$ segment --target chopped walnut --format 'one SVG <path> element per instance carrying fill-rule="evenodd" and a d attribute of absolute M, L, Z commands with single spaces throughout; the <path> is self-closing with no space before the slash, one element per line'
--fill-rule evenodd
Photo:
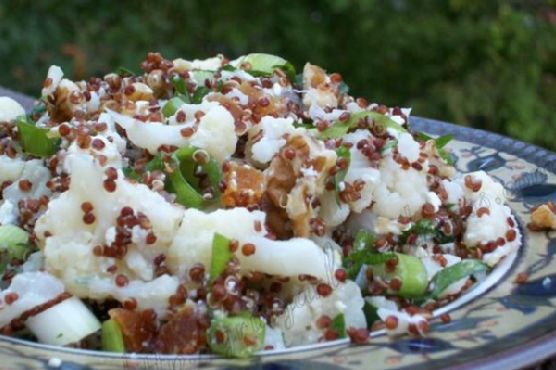
<path fill-rule="evenodd" d="M 74 114 L 74 110 L 73 105 L 70 99 L 71 91 L 67 87 L 63 86 L 59 86 L 52 94 L 48 96 L 47 105 L 47 110 L 51 119 L 55 122 L 62 122 L 71 120 Z"/>
<path fill-rule="evenodd" d="M 260 203 L 265 186 L 264 182 L 265 180 L 262 172 L 248 165 L 240 165 L 234 162 L 229 164 L 229 168 L 225 173 L 225 182 L 226 186 L 221 199 L 224 206 L 230 207 L 241 206 L 247 207 L 257 205 Z"/>
<path fill-rule="evenodd" d="M 533 231 L 552 230 L 556 230 L 556 206 L 553 202 L 549 202 L 546 204 L 541 205 L 534 210 L 531 216 L 531 222 L 527 225 L 529 229 Z"/>
<path fill-rule="evenodd" d="M 341 97 L 338 88 L 339 84 L 331 80 L 323 69 L 317 66 L 308 63 L 304 66 L 303 75 L 303 88 L 308 91 L 303 94 L 303 103 L 305 106 L 309 106 L 314 103 L 322 107 L 328 106 L 329 107 L 337 107 L 340 102 L 341 104 Z"/>
<path fill-rule="evenodd" d="M 267 194 L 273 208 L 284 209 L 291 224 L 294 235 L 307 237 L 311 234 L 310 220 L 317 216 L 312 204 L 312 199 L 323 193 L 326 179 L 331 168 L 335 167 L 336 161 L 336 155 L 334 151 L 325 149 L 321 143 L 300 135 L 297 135 L 289 138 L 280 155 L 274 157 L 269 168 L 265 173 L 268 178 Z M 281 236 L 277 231 L 273 230 L 277 235 Z M 273 211 L 279 214 L 278 210 Z"/>

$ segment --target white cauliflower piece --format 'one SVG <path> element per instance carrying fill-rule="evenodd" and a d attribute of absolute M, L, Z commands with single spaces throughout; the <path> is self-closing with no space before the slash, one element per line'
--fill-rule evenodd
<path fill-rule="evenodd" d="M 18 214 L 18 210 L 14 205 L 13 203 L 8 200 L 6 200 L 1 203 L 0 208 L 0 225 L 4 225 L 13 224 L 17 221 Z"/>
<path fill-rule="evenodd" d="M 381 162 L 380 170 L 381 180 L 380 184 L 376 188 L 374 194 L 375 204 L 372 208 L 376 215 L 383 216 L 392 219 L 397 219 L 400 215 L 410 217 L 416 214 L 420 213 L 422 207 L 429 199 L 426 172 L 413 169 L 403 170 L 394 160 L 391 155 L 387 155 Z"/>
<path fill-rule="evenodd" d="M 178 58 L 173 60 L 174 70 L 181 72 L 192 70 L 196 70 L 215 71 L 219 69 L 222 65 L 223 59 L 224 59 L 223 55 L 219 54 L 217 56 L 209 58 L 202 60 L 196 59 L 192 61 L 184 60 L 186 59 Z"/>
<path fill-rule="evenodd" d="M 249 132 L 249 137 L 252 138 L 257 135 L 262 134 L 261 139 L 253 144 L 251 147 L 252 158 L 261 164 L 267 164 L 280 150 L 286 143 L 284 135 L 303 132 L 306 130 L 300 129 L 296 129 L 293 125 L 294 120 L 290 117 L 286 118 L 275 118 L 271 116 L 264 116 L 258 125 L 254 126 Z"/>
<path fill-rule="evenodd" d="M 51 65 L 48 70 L 47 74 L 47 78 L 50 82 L 47 87 L 43 88 L 42 91 L 42 96 L 44 97 L 54 92 L 57 88 L 62 80 L 63 76 L 63 72 L 61 68 L 60 67 L 55 65 Z"/>
<path fill-rule="evenodd" d="M 414 162 L 419 159 L 420 149 L 419 143 L 414 140 L 411 134 L 407 133 L 408 132 L 404 132 L 399 135 L 398 140 L 398 150 L 399 154 L 407 158 L 410 162 Z"/>
<path fill-rule="evenodd" d="M 19 200 L 24 199 L 37 199 L 44 195 L 50 195 L 51 193 L 46 184 L 50 177 L 50 172 L 43 164 L 42 160 L 35 159 L 24 162 L 23 168 L 18 181 L 14 181 L 11 185 L 4 189 L 3 194 L 3 198 L 10 201 L 14 205 L 18 204 Z M 19 182 L 22 180 L 29 180 L 32 184 L 31 190 L 23 193 L 19 187 Z"/>
<path fill-rule="evenodd" d="M 206 113 L 200 120 L 198 128 L 192 136 L 187 138 L 182 136 L 180 132 L 183 128 L 192 126 L 192 123 L 176 124 L 166 125 L 160 122 L 153 122 L 145 123 L 128 116 L 122 115 L 115 112 L 109 111 L 115 122 L 125 129 L 129 140 L 139 147 L 146 149 L 152 154 L 156 154 L 161 145 L 171 145 L 179 147 L 187 145 L 192 145 L 205 150 L 213 157 L 221 163 L 235 152 L 237 140 L 235 129 L 234 118 L 224 107 L 216 103 L 210 105 L 210 109 Z M 186 115 L 191 119 L 192 115 Z"/>
<path fill-rule="evenodd" d="M 168 301 L 170 296 L 176 293 L 179 283 L 178 277 L 163 275 L 155 279 L 147 282 L 139 281 L 132 281 L 124 287 L 115 286 L 110 279 L 96 279 L 90 282 L 90 289 L 93 294 L 93 298 L 99 298 L 111 296 L 122 302 L 129 298 L 135 298 L 138 309 L 145 309 L 149 308 L 154 309 L 160 316 L 164 313 L 168 305 Z"/>
<path fill-rule="evenodd" d="M 344 283 L 339 283 L 335 286 L 332 294 L 326 297 L 319 296 L 316 292 L 314 287 L 311 286 L 299 294 L 295 296 L 292 302 L 286 307 L 286 311 L 281 315 L 275 318 L 274 327 L 280 329 L 284 334 L 284 339 L 287 346 L 316 343 L 323 334 L 316 324 L 317 320 L 324 315 L 333 318 L 339 314 L 343 314 L 345 319 L 346 328 L 352 327 L 359 328 L 366 327 L 366 321 L 362 310 L 364 303 L 359 286 L 351 281 Z"/>
<path fill-rule="evenodd" d="M 45 303 L 55 298 L 64 292 L 64 287 L 63 283 L 53 276 L 46 272 L 27 272 L 16 274 L 12 280 L 9 287 L 0 293 L 0 327 L 7 325 L 12 320 L 19 317 L 23 312 Z M 20 297 L 10 305 L 5 304 L 5 296 L 11 293 L 15 293 Z"/>
<path fill-rule="evenodd" d="M 239 249 L 236 255 L 240 263 L 241 272 L 259 271 L 273 275 L 286 276 L 297 276 L 301 274 L 307 274 L 324 279 L 328 278 L 334 270 L 334 266 L 330 266 L 333 259 L 326 254 L 323 249 L 309 239 L 295 238 L 285 241 L 275 241 L 264 237 L 266 230 L 255 231 L 255 223 L 264 225 L 265 213 L 258 211 L 249 212 L 246 208 L 236 207 L 236 208 L 205 213 L 195 209 L 189 209 L 185 211 L 183 222 L 175 237 L 168 254 L 168 265 L 173 273 L 182 277 L 186 270 L 196 263 L 201 263 L 208 268 L 211 262 L 212 242 L 215 232 L 219 233 L 230 239 L 237 240 L 240 245 L 251 243 L 257 247 L 254 255 L 244 256 Z"/>
<path fill-rule="evenodd" d="M 0 184 L 8 181 L 12 181 L 16 180 L 21 177 L 25 163 L 22 159 L 18 157 L 12 158 L 6 155 L 0 155 L 0 169 L 1 167 L 0 176 Z"/>
<path fill-rule="evenodd" d="M 167 262 L 174 274 L 182 275 L 184 271 L 196 263 L 201 263 L 205 266 L 210 266 L 212 242 L 215 231 L 230 239 L 238 240 L 242 244 L 247 242 L 246 237 L 254 235 L 265 235 L 263 230 L 256 232 L 255 227 L 255 222 L 259 222 L 264 225 L 265 213 L 258 211 L 249 212 L 246 208 L 238 207 L 226 210 L 217 210 L 208 214 L 192 208 L 185 211 L 182 223 L 174 238 L 173 242 L 169 250 Z"/>
<path fill-rule="evenodd" d="M 364 186 L 361 192 L 361 198 L 353 202 L 349 203 L 351 209 L 355 212 L 360 213 L 362 210 L 371 205 L 373 198 L 373 193 L 376 187 L 380 182 L 381 178 L 381 174 L 379 170 L 370 166 L 370 162 L 367 157 L 365 157 L 357 147 L 357 143 L 363 140 L 367 140 L 372 141 L 372 136 L 368 130 L 356 130 L 355 132 L 345 135 L 343 139 L 344 142 L 352 143 L 353 145 L 350 149 L 350 162 L 346 176 L 344 180 L 351 183 L 357 180 L 364 181 Z"/>
<path fill-rule="evenodd" d="M 16 101 L 9 97 L 0 97 L 0 122 L 9 122 L 17 118 L 17 117 L 25 115 L 25 111 L 23 107 Z"/>
<path fill-rule="evenodd" d="M 39 244 L 45 254 L 45 266 L 48 271 L 61 278 L 70 292 L 81 297 L 90 297 L 101 298 L 103 293 L 95 292 L 92 283 L 97 279 L 107 278 L 113 283 L 114 276 L 106 271 L 107 266 L 118 264 L 118 272 L 126 275 L 131 283 L 135 280 L 151 280 L 153 276 L 152 262 L 155 256 L 166 252 L 180 223 L 183 213 L 182 208 L 166 202 L 160 194 L 151 191 L 144 184 L 133 184 L 124 179 L 123 173 L 119 170 L 115 192 L 109 193 L 103 187 L 103 171 L 90 156 L 74 155 L 68 159 L 72 178 L 70 189 L 51 201 L 45 214 L 38 219 L 35 230 Z M 129 206 L 137 212 L 142 212 L 149 218 L 153 232 L 156 236 L 156 242 L 148 246 L 136 238 L 134 244 L 128 246 L 129 254 L 119 261 L 106 257 L 98 257 L 93 254 L 93 248 L 97 245 L 107 243 L 107 236 L 124 206 Z M 82 221 L 83 215 L 81 204 L 87 201 L 93 205 L 96 222 L 88 226 Z M 138 262 L 137 252 L 148 262 L 147 266 L 139 264 L 141 271 L 137 271 Z"/>
<path fill-rule="evenodd" d="M 321 204 L 319 211 L 319 217 L 321 217 L 325 223 L 326 227 L 329 229 L 334 228 L 338 226 L 344 222 L 348 217 L 350 213 L 350 209 L 348 205 L 342 202 L 338 202 L 336 194 L 334 191 L 325 191 L 319 198 Z"/>

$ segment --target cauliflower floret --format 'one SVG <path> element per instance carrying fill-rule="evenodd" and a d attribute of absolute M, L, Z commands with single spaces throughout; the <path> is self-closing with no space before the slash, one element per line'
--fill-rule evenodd
<path fill-rule="evenodd" d="M 253 127 L 249 132 L 250 140 L 257 136 L 262 135 L 260 140 L 252 144 L 251 148 L 252 158 L 260 164 L 267 164 L 280 150 L 287 142 L 283 135 L 304 132 L 302 129 L 296 129 L 293 125 L 293 118 L 275 118 L 271 116 L 264 116 L 259 124 Z"/>
<path fill-rule="evenodd" d="M 13 120 L 20 116 L 25 115 L 25 111 L 23 107 L 17 102 L 11 98 L 7 97 L 0 97 L 0 122 L 8 122 Z"/>
<path fill-rule="evenodd" d="M 183 221 L 175 236 L 168 255 L 168 267 L 176 274 L 180 275 L 195 263 L 201 263 L 206 266 L 210 266 L 212 241 L 215 231 L 230 239 L 234 239 L 246 244 L 246 237 L 253 235 L 264 235 L 264 231 L 255 231 L 255 225 L 256 221 L 263 225 L 265 216 L 263 212 L 257 211 L 249 212 L 246 208 L 238 207 L 226 210 L 217 210 L 208 214 L 192 208 L 185 211 Z"/>
<path fill-rule="evenodd" d="M 106 137 L 100 135 L 93 138 L 95 140 L 101 140 L 104 144 L 103 149 L 97 149 L 91 145 L 88 148 L 82 149 L 77 142 L 78 141 L 73 141 L 71 145 L 68 148 L 66 154 L 66 158 L 71 157 L 71 155 L 79 154 L 84 155 L 91 155 L 96 158 L 101 155 L 106 157 L 106 162 L 102 162 L 104 167 L 108 167 L 123 168 L 123 160 L 117 146 Z M 67 165 L 64 166 L 66 169 Z"/>
<path fill-rule="evenodd" d="M 214 57 L 201 60 L 197 59 L 190 61 L 180 58 L 174 59 L 173 62 L 174 70 L 179 72 L 183 72 L 189 70 L 196 70 L 215 71 L 219 69 L 222 65 L 223 59 L 224 59 L 223 55 L 219 54 Z"/>
<path fill-rule="evenodd" d="M 264 225 L 265 213 L 258 211 L 249 212 L 246 208 L 236 207 L 236 208 L 205 213 L 195 209 L 186 210 L 182 224 L 175 237 L 168 255 L 168 265 L 172 272 L 182 277 L 187 269 L 196 263 L 201 263 L 205 266 L 210 266 L 212 247 L 212 242 L 215 232 L 219 233 L 230 239 L 237 240 L 240 245 L 251 243 L 256 246 L 256 252 L 248 257 L 239 252 L 236 255 L 240 263 L 241 272 L 259 271 L 274 275 L 287 276 L 297 276 L 301 274 L 307 274 L 324 279 L 328 277 L 335 266 L 330 267 L 330 258 L 321 247 L 308 239 L 296 238 L 285 241 L 276 241 L 263 237 L 266 232 L 263 228 L 256 230 L 255 224 Z"/>
<path fill-rule="evenodd" d="M 111 296 L 122 302 L 129 298 L 135 298 L 138 309 L 144 309 L 151 308 L 155 310 L 159 315 L 163 315 L 168 305 L 168 300 L 171 295 L 175 294 L 179 284 L 179 281 L 177 277 L 167 275 L 163 275 L 155 279 L 147 282 L 139 281 L 132 281 L 122 288 L 114 285 L 111 279 L 95 279 L 90 282 L 90 289 L 93 294 L 93 298 L 97 297 L 99 298 Z"/>
<path fill-rule="evenodd" d="M 49 170 L 43 166 L 42 160 L 30 160 L 25 162 L 18 181 L 14 181 L 11 185 L 4 189 L 3 194 L 3 198 L 10 201 L 14 205 L 18 204 L 19 200 L 24 199 L 37 199 L 44 195 L 49 196 L 51 193 L 46 184 L 50 176 Z M 32 186 L 30 190 L 26 192 L 22 192 L 19 186 L 19 182 L 23 180 L 27 180 L 31 182 Z"/>
<path fill-rule="evenodd" d="M 1 167 L 0 176 L 0 184 L 9 181 L 13 181 L 18 179 L 22 174 L 25 163 L 22 159 L 18 157 L 14 158 L 10 158 L 9 156 L 5 155 L 0 155 L 0 169 Z"/>
<path fill-rule="evenodd" d="M 506 192 L 503 186 L 483 171 L 477 171 L 461 176 L 459 180 L 464 190 L 464 196 L 472 203 L 486 201 L 500 205 L 505 203 L 507 198 L 506 196 Z M 463 185 L 465 180 L 464 180 L 466 176 L 470 176 L 474 182 L 481 182 L 481 188 L 476 192 Z"/>
<path fill-rule="evenodd" d="M 376 188 L 374 194 L 375 204 L 372 210 L 378 215 L 393 219 L 397 218 L 401 215 L 409 217 L 420 212 L 422 207 L 429 199 L 426 172 L 422 171 L 418 171 L 412 168 L 404 170 L 395 162 L 391 155 L 387 155 L 381 162 L 380 170 L 381 176 L 381 182 Z"/>
<path fill-rule="evenodd" d="M 47 75 L 47 79 L 49 82 L 46 87 L 42 88 L 42 96 L 45 97 L 49 95 L 55 91 L 58 87 L 63 77 L 63 72 L 60 67 L 55 65 L 51 65 L 48 70 Z"/>
<path fill-rule="evenodd" d="M 336 193 L 333 191 L 325 191 L 319 198 L 320 202 L 319 217 L 321 217 L 325 223 L 327 229 L 331 229 L 336 227 L 343 223 L 348 217 L 350 213 L 350 209 L 348 205 L 342 202 L 338 202 Z"/>
<path fill-rule="evenodd" d="M 360 193 L 361 197 L 357 200 L 349 203 L 351 209 L 355 212 L 359 213 L 365 208 L 371 205 L 373 198 L 373 191 L 380 182 L 381 174 L 379 170 L 370 166 L 370 162 L 357 147 L 357 143 L 363 140 L 367 140 L 372 141 L 372 137 L 368 130 L 358 130 L 344 136 L 343 141 L 354 145 L 350 148 L 350 162 L 346 176 L 345 181 L 352 183 L 357 180 L 364 182 L 364 187 Z"/>
<path fill-rule="evenodd" d="M 8 200 L 6 200 L 1 203 L 0 208 L 0 225 L 14 224 L 17 220 L 18 214 L 18 210 L 14 205 L 13 203 Z"/>
<path fill-rule="evenodd" d="M 7 325 L 12 320 L 18 317 L 25 311 L 47 302 L 55 298 L 64 292 L 64 285 L 58 279 L 46 272 L 28 272 L 16 274 L 8 288 L 0 292 L 0 327 Z M 5 296 L 11 293 L 17 293 L 19 298 L 10 305 L 5 305 Z"/>
<path fill-rule="evenodd" d="M 399 154 L 407 158 L 410 162 L 414 162 L 419 159 L 420 149 L 419 143 L 414 140 L 411 134 L 404 132 L 399 135 L 398 140 L 398 150 Z"/>
<path fill-rule="evenodd" d="M 201 117 L 198 128 L 192 136 L 186 138 L 181 133 L 182 129 L 193 125 L 191 121 L 183 124 L 174 124 L 166 125 L 160 122 L 153 122 L 145 123 L 128 116 L 109 111 L 114 120 L 118 124 L 125 129 L 129 140 L 139 147 L 146 149 L 152 154 L 156 154 L 161 145 L 172 145 L 181 147 L 189 144 L 204 149 L 213 157 L 221 163 L 236 151 L 237 137 L 235 133 L 234 117 L 224 107 L 217 103 L 206 103 L 197 105 L 200 110 L 207 109 L 206 114 Z M 186 113 L 186 117 L 192 119 L 195 115 Z M 185 104 L 181 109 L 187 110 L 189 105 Z"/>
<path fill-rule="evenodd" d="M 316 292 L 314 287 L 311 286 L 299 294 L 295 296 L 292 302 L 286 307 L 286 311 L 281 315 L 275 318 L 274 327 L 280 329 L 284 334 L 284 339 L 287 346 L 291 346 L 303 344 L 316 343 L 323 334 L 322 330 L 317 327 L 316 321 L 325 314 L 332 319 L 339 314 L 343 314 L 345 319 L 346 328 L 352 327 L 359 328 L 366 327 L 366 321 L 362 310 L 364 303 L 359 286 L 353 282 L 349 281 L 345 283 L 337 283 L 332 294 L 326 297 L 319 296 Z"/>
<path fill-rule="evenodd" d="M 69 190 L 50 202 L 47 212 L 38 219 L 35 230 L 39 244 L 44 252 L 46 270 L 63 279 L 68 291 L 81 297 L 89 297 L 102 298 L 104 293 L 94 291 L 94 280 L 108 278 L 115 289 L 114 276 L 106 271 L 107 267 L 116 264 L 119 273 L 125 274 L 131 282 L 135 280 L 153 280 L 152 262 L 155 256 L 166 252 L 180 223 L 183 213 L 182 208 L 166 202 L 160 194 L 151 191 L 144 185 L 131 183 L 124 179 L 123 173 L 119 170 L 115 192 L 107 192 L 103 185 L 104 174 L 101 167 L 97 166 L 91 156 L 73 155 L 68 160 L 72 180 Z M 110 243 L 107 239 L 123 206 L 128 206 L 137 212 L 142 212 L 149 220 L 156 239 L 156 243 L 147 245 L 144 240 L 136 236 L 132 239 L 135 243 L 128 245 L 128 252 L 121 261 L 106 257 L 94 256 L 93 251 L 95 246 Z M 80 206 L 85 202 L 90 202 L 93 206 L 93 212 L 97 221 L 90 225 L 83 223 L 83 212 Z M 140 264 L 141 258 L 148 264 Z"/>

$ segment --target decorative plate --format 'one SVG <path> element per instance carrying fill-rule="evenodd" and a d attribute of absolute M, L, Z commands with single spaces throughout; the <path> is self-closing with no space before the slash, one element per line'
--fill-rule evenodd
<path fill-rule="evenodd" d="M 115 355 L 106 353 L 53 347 L 0 336 L 0 369 L 99 369 L 208 369 L 223 368 L 298 369 L 441 369 L 513 369 L 531 365 L 556 354 L 556 232 L 529 232 L 524 226 L 529 220 L 532 206 L 552 200 L 556 202 L 556 155 L 538 147 L 484 131 L 461 127 L 429 119 L 413 118 L 410 125 L 418 130 L 437 135 L 452 133 L 457 140 L 449 145 L 456 162 L 456 167 L 463 171 L 485 170 L 503 184 L 508 192 L 509 204 L 517 216 L 524 236 L 522 249 L 499 265 L 487 280 L 448 307 L 452 320 L 448 325 L 436 321 L 432 324 L 431 331 L 424 339 L 406 336 L 391 339 L 380 333 L 374 333 L 369 344 L 362 346 L 349 346 L 345 340 L 281 351 L 268 351 L 250 360 L 229 360 L 206 355 L 193 356 Z M 530 276 L 527 283 L 518 285 L 513 282 L 520 271 Z M 14 96 L 28 108 L 32 100 L 20 95 Z M 0 96 L 7 92 L 0 89 Z"/>

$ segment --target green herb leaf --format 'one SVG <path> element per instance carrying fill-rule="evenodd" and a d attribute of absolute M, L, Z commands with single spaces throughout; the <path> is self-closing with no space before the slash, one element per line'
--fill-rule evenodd
<path fill-rule="evenodd" d="M 430 296 L 435 299 L 439 297 L 442 292 L 451 284 L 479 272 L 485 271 L 489 268 L 486 264 L 479 260 L 473 259 L 467 259 L 442 270 L 435 275 L 433 279 L 434 288 Z"/>
<path fill-rule="evenodd" d="M 334 317 L 335 318 L 331 321 L 330 328 L 330 329 L 336 333 L 337 333 L 339 338 L 344 338 L 347 336 L 345 319 L 344 314 L 341 314 L 341 313 Z"/>
<path fill-rule="evenodd" d="M 136 74 L 135 72 L 128 68 L 121 66 L 117 68 L 115 72 L 116 74 L 122 77 L 128 77 L 135 76 Z"/>
<path fill-rule="evenodd" d="M 371 304 L 365 299 L 365 302 L 363 308 L 363 312 L 365 316 L 368 327 L 370 328 L 375 321 L 380 320 L 380 316 L 379 318 L 377 311 L 377 308 Z"/>
<path fill-rule="evenodd" d="M 16 122 L 20 135 L 21 144 L 25 153 L 28 154 L 40 157 L 46 157 L 55 154 L 58 150 L 60 142 L 60 138 L 54 138 L 50 137 L 50 130 L 45 128 L 38 128 L 27 116 L 22 116 L 17 119 Z"/>
<path fill-rule="evenodd" d="M 372 265 L 383 264 L 387 261 L 393 258 L 397 258 L 396 253 L 379 253 L 374 250 L 374 236 L 365 230 L 360 230 L 356 235 L 353 245 L 353 249 L 348 256 L 344 258 L 343 265 L 350 279 L 355 279 L 363 265 Z"/>
<path fill-rule="evenodd" d="M 435 235 L 436 233 L 436 229 L 435 225 L 433 221 L 429 219 L 421 219 L 414 224 L 409 230 L 402 232 L 399 239 L 402 245 L 406 243 L 408 239 L 411 234 L 415 234 L 420 236 Z"/>
<path fill-rule="evenodd" d="M 435 141 L 435 145 L 437 149 L 439 155 L 448 165 L 453 165 L 453 160 L 451 156 L 444 148 L 449 142 L 453 140 L 453 135 L 449 134 L 447 135 L 441 136 L 435 139 L 428 135 L 420 132 L 416 134 L 418 139 L 422 141 L 426 141 L 431 140 Z"/>
<path fill-rule="evenodd" d="M 403 132 L 407 132 L 402 126 L 385 115 L 372 111 L 363 111 L 351 115 L 349 119 L 345 122 L 338 120 L 331 126 L 321 132 L 318 136 L 320 140 L 338 139 L 344 136 L 349 130 L 357 127 L 360 120 L 363 119 L 371 119 L 374 127 L 379 126 L 385 129 L 389 128 L 398 131 Z"/>
<path fill-rule="evenodd" d="M 220 69 L 224 71 L 228 71 L 232 72 L 237 70 L 238 69 L 230 64 L 226 64 L 228 65 L 225 65 Z"/>
<path fill-rule="evenodd" d="M 201 103 L 204 96 L 205 96 L 212 91 L 205 86 L 199 86 L 195 91 L 191 97 L 191 103 L 194 104 L 199 104 Z"/>

